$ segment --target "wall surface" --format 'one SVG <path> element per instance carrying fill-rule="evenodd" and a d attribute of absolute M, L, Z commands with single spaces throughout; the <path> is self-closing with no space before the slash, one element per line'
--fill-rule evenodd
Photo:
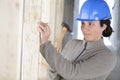
<path fill-rule="evenodd" d="M 42 56 L 41 55 L 39 51 L 39 34 L 37 30 L 37 23 L 38 21 L 42 21 L 48 23 L 51 29 L 51 34 L 50 39 L 55 46 L 56 44 L 61 31 L 61 25 L 63 17 L 63 0 L 31 0 L 25 0 L 24 12 L 23 31 L 23 35 L 22 52 L 22 61 L 21 59 L 22 66 L 21 80 L 48 80 L 46 79 L 47 75 L 47 68 L 48 66 L 46 62 Z"/>
<path fill-rule="evenodd" d="M 0 3 L 0 47 L 0 70 L 1 68 L 0 75 L 0 80 L 46 80 L 47 72 L 46 74 L 47 66 L 48 66 L 44 59 L 41 55 L 39 51 L 39 34 L 37 30 L 37 22 L 40 21 L 47 22 L 50 26 L 52 32 L 50 38 L 50 39 L 55 46 L 59 38 L 58 36 L 60 35 L 61 31 L 61 25 L 63 18 L 63 6 L 64 0 L 33 0 L 1 0 Z"/>
<path fill-rule="evenodd" d="M 15 80 L 19 78 L 19 72 L 18 68 L 20 67 L 18 67 L 19 59 L 18 61 L 19 57 L 19 53 L 21 53 L 17 51 L 19 51 L 19 42 L 20 38 L 19 29 L 19 23 L 20 7 L 20 0 L 0 0 L 0 80 Z"/>

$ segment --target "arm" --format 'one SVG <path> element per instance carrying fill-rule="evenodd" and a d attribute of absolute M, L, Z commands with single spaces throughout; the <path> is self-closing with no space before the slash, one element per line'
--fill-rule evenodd
<path fill-rule="evenodd" d="M 97 77 L 107 74 L 113 69 L 113 65 L 111 65 L 112 62 L 113 64 L 115 60 L 114 60 L 115 58 L 111 55 L 107 54 L 107 53 L 108 52 L 104 53 L 105 52 L 97 54 L 93 57 L 84 61 L 79 61 L 76 63 L 72 63 L 64 58 L 59 54 L 58 53 L 54 47 L 50 42 L 46 43 L 45 45 L 41 45 L 41 49 L 40 50 L 43 56 L 51 67 L 55 69 L 59 75 L 61 75 L 63 78 L 68 79 L 88 79 Z"/>
<path fill-rule="evenodd" d="M 43 44 L 48 43 L 48 41 L 51 31 L 50 33 L 50 29 L 47 23 L 42 22 L 38 22 L 38 28 L 40 41 L 40 45 L 45 45 Z M 47 79 L 50 80 L 59 80 L 60 77 L 54 69 L 49 66 L 48 69 L 48 70 L 47 74 L 48 72 L 47 76 L 48 74 Z"/>

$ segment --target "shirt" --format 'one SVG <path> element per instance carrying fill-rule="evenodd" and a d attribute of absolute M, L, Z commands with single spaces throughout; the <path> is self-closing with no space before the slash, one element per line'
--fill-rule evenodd
<path fill-rule="evenodd" d="M 49 80 L 105 80 L 108 75 L 110 74 L 114 67 L 116 62 L 116 55 L 114 54 L 104 45 L 103 40 L 103 39 L 93 42 L 87 42 L 86 50 L 81 54 L 77 60 L 77 61 L 73 62 L 83 49 L 85 44 L 85 41 L 81 40 L 77 40 L 73 39 L 74 40 L 70 40 L 66 45 L 61 54 L 58 53 L 54 47 L 50 42 L 48 42 L 43 45 L 42 44 L 40 49 L 41 53 L 46 60 L 47 62 L 50 66 L 52 70 L 51 75 L 54 78 Z"/>

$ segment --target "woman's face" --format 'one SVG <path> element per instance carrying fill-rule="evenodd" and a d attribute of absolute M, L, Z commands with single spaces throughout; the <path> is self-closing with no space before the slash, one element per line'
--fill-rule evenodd
<path fill-rule="evenodd" d="M 84 40 L 87 41 L 96 41 L 100 39 L 101 39 L 102 35 L 102 32 L 105 30 L 106 26 L 105 24 L 102 28 L 100 25 L 100 21 L 93 21 L 89 22 L 87 21 L 83 21 L 81 24 L 81 29 L 84 36 Z"/>

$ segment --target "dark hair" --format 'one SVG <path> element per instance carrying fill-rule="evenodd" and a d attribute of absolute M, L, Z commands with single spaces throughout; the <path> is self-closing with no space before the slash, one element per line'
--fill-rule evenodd
<path fill-rule="evenodd" d="M 107 20 L 100 20 L 100 26 L 103 26 L 104 24 L 108 26 L 106 28 L 103 32 L 102 35 L 105 37 L 110 37 L 113 31 L 112 27 L 110 26 L 111 22 L 109 19 L 105 19 Z"/>

